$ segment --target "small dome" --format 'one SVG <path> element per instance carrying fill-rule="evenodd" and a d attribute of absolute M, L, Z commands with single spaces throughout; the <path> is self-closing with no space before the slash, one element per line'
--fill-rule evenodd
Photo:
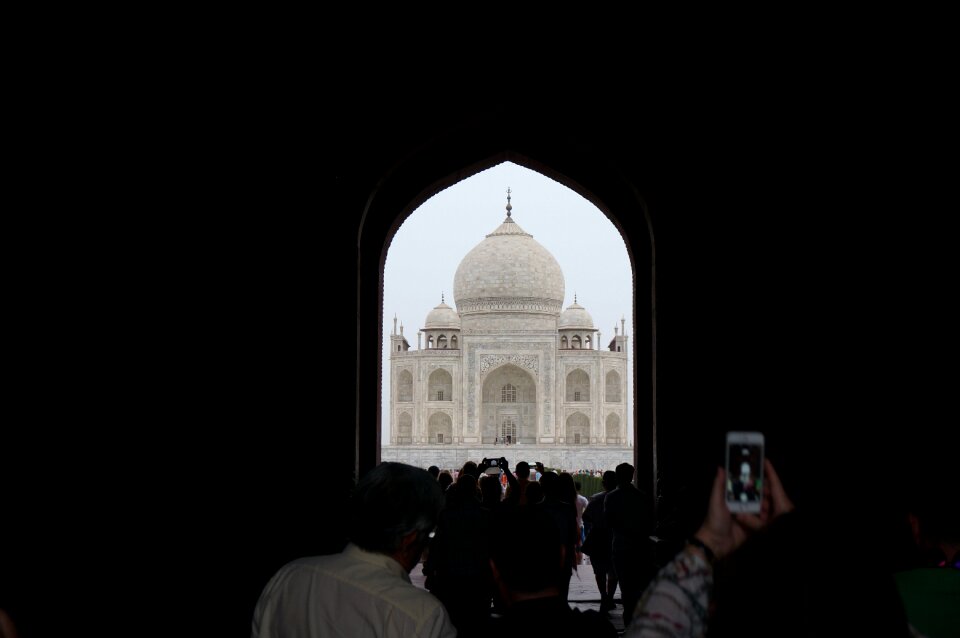
<path fill-rule="evenodd" d="M 447 305 L 443 301 L 428 313 L 425 323 L 424 329 L 460 329 L 460 318 L 456 311 Z"/>
<path fill-rule="evenodd" d="M 575 301 L 574 303 L 561 313 L 558 323 L 558 329 L 577 329 L 594 330 L 592 318 L 588 312 Z"/>

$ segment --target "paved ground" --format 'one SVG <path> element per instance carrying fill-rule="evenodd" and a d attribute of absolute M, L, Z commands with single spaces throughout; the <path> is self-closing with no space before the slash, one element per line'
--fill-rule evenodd
<path fill-rule="evenodd" d="M 578 565 L 571 579 L 568 600 L 572 607 L 583 610 L 593 609 L 599 611 L 600 598 L 591 564 Z M 617 606 L 615 610 L 609 612 L 607 616 L 618 632 L 623 633 L 623 611 L 620 602 L 619 587 L 615 599 Z M 422 573 L 422 564 L 412 571 L 410 576 L 414 585 L 423 588 L 425 578 Z"/>

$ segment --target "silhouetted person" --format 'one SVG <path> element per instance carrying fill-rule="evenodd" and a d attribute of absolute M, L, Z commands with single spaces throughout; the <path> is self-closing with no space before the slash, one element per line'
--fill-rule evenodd
<path fill-rule="evenodd" d="M 480 491 L 480 502 L 483 507 L 491 510 L 495 509 L 501 502 L 503 493 L 499 477 L 490 475 L 485 475 L 481 477 L 479 485 Z"/>
<path fill-rule="evenodd" d="M 634 467 L 628 463 L 621 463 L 616 469 L 618 487 L 606 495 L 604 503 L 604 523 L 612 534 L 612 558 L 621 591 L 625 627 L 629 624 L 635 606 L 645 588 L 656 572 L 653 544 L 649 537 L 653 533 L 654 521 L 651 500 L 633 485 Z"/>
<path fill-rule="evenodd" d="M 512 509 L 498 520 L 494 533 L 491 559 L 494 581 L 505 606 L 502 616 L 492 619 L 489 632 L 484 635 L 505 637 L 538 636 L 556 638 L 616 637 L 617 633 L 613 626 L 597 612 L 572 610 L 560 593 L 567 562 L 561 532 L 552 516 L 541 507 L 531 506 Z"/>
<path fill-rule="evenodd" d="M 478 481 L 480 477 L 481 471 L 477 463 L 472 461 L 466 461 L 463 465 L 457 478 L 459 479 L 461 475 L 465 474 L 470 474 L 474 476 Z"/>
<path fill-rule="evenodd" d="M 461 472 L 458 477 L 455 483 L 447 489 L 445 503 L 446 507 L 452 507 L 458 505 L 460 501 L 465 499 L 474 502 L 479 502 L 480 496 L 477 476 L 469 472 Z"/>
<path fill-rule="evenodd" d="M 569 493 L 573 493 L 575 499 L 575 493 L 569 473 L 567 476 L 569 480 L 569 489 L 564 489 L 565 481 L 555 472 L 550 471 L 543 473 L 539 482 L 544 492 L 544 499 L 537 505 L 553 517 L 558 529 L 561 530 L 561 539 L 564 545 L 565 570 L 560 585 L 560 593 L 564 601 L 567 599 L 570 581 L 575 563 L 575 554 L 579 533 L 577 527 L 575 506 L 563 498 L 570 498 Z"/>
<path fill-rule="evenodd" d="M 530 467 L 528 463 L 524 461 L 520 461 L 515 466 L 517 482 L 516 488 L 512 485 L 508 486 L 505 496 L 510 497 L 514 489 L 520 489 L 519 490 L 518 505 L 527 505 L 527 497 L 526 492 L 530 479 Z"/>
<path fill-rule="evenodd" d="M 448 471 L 443 471 L 438 475 L 437 480 L 441 490 L 445 493 L 453 482 L 454 481 L 452 476 Z"/>
<path fill-rule="evenodd" d="M 509 468 L 509 462 L 503 457 L 499 457 L 498 464 L 502 475 L 506 477 L 509 486 L 513 487 L 503 499 L 502 485 L 497 475 L 484 475 L 480 480 L 481 502 L 483 507 L 495 513 L 505 508 L 516 507 L 518 503 L 520 492 L 518 488 L 518 481 Z"/>
<path fill-rule="evenodd" d="M 589 550 L 590 560 L 601 597 L 600 611 L 605 612 L 615 608 L 614 597 L 618 582 L 612 559 L 612 535 L 603 518 L 605 496 L 617 487 L 617 476 L 615 472 L 609 470 L 603 473 L 602 479 L 603 491 L 593 495 L 583 515 L 584 524 L 588 529 L 585 545 Z"/>
<path fill-rule="evenodd" d="M 455 498 L 448 498 L 446 508 L 441 512 L 436 533 L 430 545 L 429 555 L 422 572 L 427 576 L 426 587 L 443 602 L 459 635 L 469 637 L 486 622 L 491 607 L 492 587 L 489 563 L 489 539 L 491 535 L 492 512 L 481 506 L 476 479 L 470 474 L 461 474 L 454 488 Z M 496 480 L 491 475 L 483 479 Z"/>
<path fill-rule="evenodd" d="M 430 475 L 436 479 L 437 479 L 440 473 L 440 468 L 434 465 L 431 465 L 427 470 Z"/>
<path fill-rule="evenodd" d="M 265 587 L 255 609 L 252 626 L 252 638 L 289 636 L 310 637 L 345 635 L 366 637 L 411 636 L 452 637 L 456 632 L 444 607 L 433 595 L 412 585 L 408 574 L 418 562 L 443 505 L 443 497 L 437 482 L 427 471 L 404 464 L 385 462 L 367 473 L 359 482 L 349 502 L 346 522 L 350 542 L 340 554 L 299 559 L 281 568 Z"/>
<path fill-rule="evenodd" d="M 538 481 L 531 481 L 527 486 L 527 487 L 523 494 L 526 498 L 526 504 L 522 507 L 529 507 L 541 504 L 544 502 L 544 493 L 543 486 Z"/>

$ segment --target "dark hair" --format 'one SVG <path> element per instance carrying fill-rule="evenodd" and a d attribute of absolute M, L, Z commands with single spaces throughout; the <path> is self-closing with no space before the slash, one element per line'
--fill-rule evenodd
<path fill-rule="evenodd" d="M 577 503 L 577 490 L 572 475 L 566 472 L 559 473 L 557 500 L 573 504 Z"/>
<path fill-rule="evenodd" d="M 526 486 L 524 495 L 527 505 L 534 505 L 540 502 L 544 497 L 544 492 L 542 484 L 536 481 L 531 481 Z"/>
<path fill-rule="evenodd" d="M 477 463 L 472 461 L 466 461 L 462 467 L 460 473 L 458 476 L 458 482 L 461 475 L 465 474 L 469 474 L 475 477 L 475 478 L 479 478 L 480 474 L 481 473 Z"/>
<path fill-rule="evenodd" d="M 478 500 L 478 481 L 472 474 L 466 473 L 460 473 L 455 484 L 448 489 L 446 497 L 446 506 L 450 507 Z"/>
<path fill-rule="evenodd" d="M 601 482 L 603 486 L 606 491 L 610 491 L 617 487 L 617 473 L 612 470 L 608 470 L 603 473 Z"/>
<path fill-rule="evenodd" d="M 401 463 L 384 462 L 362 477 L 350 499 L 348 510 L 348 536 L 353 543 L 366 550 L 390 554 L 400 547 L 402 538 L 412 531 L 418 532 L 418 537 L 424 538 L 435 526 L 444 501 L 442 492 L 436 480 L 425 470 Z"/>
<path fill-rule="evenodd" d="M 625 484 L 632 483 L 635 471 L 635 467 L 628 463 L 621 463 L 616 468 L 616 473 L 618 484 Z"/>
<path fill-rule="evenodd" d="M 437 477 L 437 481 L 442 490 L 446 491 L 449 486 L 454 482 L 452 475 L 448 471 L 444 471 Z"/>
<path fill-rule="evenodd" d="M 528 463 L 524 461 L 517 462 L 515 469 L 515 473 L 518 479 L 524 479 L 529 478 L 530 474 L 530 467 Z"/>
<path fill-rule="evenodd" d="M 544 495 L 551 500 L 562 500 L 560 496 L 561 489 L 559 476 L 556 472 L 550 471 L 542 473 L 539 482 L 543 489 Z"/>
<path fill-rule="evenodd" d="M 438 466 L 432 465 L 428 468 L 427 469 L 428 473 L 435 478 L 437 478 L 440 472 L 440 470 Z"/>

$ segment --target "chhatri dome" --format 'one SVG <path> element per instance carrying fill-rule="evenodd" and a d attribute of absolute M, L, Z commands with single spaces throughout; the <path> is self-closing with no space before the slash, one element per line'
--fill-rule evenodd
<path fill-rule="evenodd" d="M 558 324 L 558 329 L 571 329 L 594 330 L 592 318 L 585 308 L 578 304 L 575 295 L 574 303 L 569 306 L 560 316 Z"/>
<path fill-rule="evenodd" d="M 461 315 L 496 312 L 528 312 L 558 315 L 562 306 L 565 290 L 563 274 L 557 261 L 547 250 L 520 227 L 511 217 L 510 195 L 508 190 L 507 216 L 504 222 L 468 253 L 458 266 L 454 281 L 455 303 Z"/>
<path fill-rule="evenodd" d="M 442 295 L 442 302 L 429 312 L 425 320 L 424 329 L 460 329 L 460 320 L 457 312 L 444 303 Z"/>

